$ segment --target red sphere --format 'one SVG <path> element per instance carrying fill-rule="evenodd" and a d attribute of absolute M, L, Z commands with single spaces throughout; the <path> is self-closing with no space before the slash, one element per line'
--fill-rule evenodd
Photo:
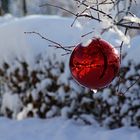
<path fill-rule="evenodd" d="M 77 45 L 73 51 L 70 58 L 70 64 L 69 62 L 70 68 L 70 72 L 71 70 L 72 75 L 76 81 L 82 85 L 91 89 L 98 89 L 102 88 L 106 86 L 115 78 L 119 71 L 120 66 L 120 62 L 119 55 L 116 49 L 110 44 L 104 40 L 99 38 L 94 38 L 88 45 L 84 46 L 81 44 Z"/>

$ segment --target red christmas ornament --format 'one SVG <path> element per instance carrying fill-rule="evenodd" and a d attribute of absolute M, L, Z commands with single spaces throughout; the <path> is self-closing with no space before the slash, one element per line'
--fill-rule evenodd
<path fill-rule="evenodd" d="M 73 51 L 70 58 L 70 64 L 69 62 L 70 68 L 70 72 L 71 70 L 72 75 L 76 81 L 82 85 L 91 89 L 98 89 L 102 88 L 106 86 L 115 78 L 118 73 L 120 66 L 120 61 L 118 53 L 116 49 L 110 44 L 104 40 L 99 38 L 96 38 L 92 40 L 88 45 L 84 46 L 81 44 L 77 45 Z"/>

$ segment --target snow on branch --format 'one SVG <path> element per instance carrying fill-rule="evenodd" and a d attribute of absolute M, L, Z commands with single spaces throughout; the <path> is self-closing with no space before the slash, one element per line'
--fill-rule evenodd
<path fill-rule="evenodd" d="M 140 24 L 140 18 L 139 18 L 135 16 L 125 16 L 123 19 L 128 21 Z"/>

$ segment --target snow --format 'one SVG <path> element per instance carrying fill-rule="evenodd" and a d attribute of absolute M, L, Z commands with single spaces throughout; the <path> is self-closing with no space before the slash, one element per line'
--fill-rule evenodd
<path fill-rule="evenodd" d="M 13 110 L 14 114 L 13 113 L 13 118 L 16 118 L 17 113 L 19 112 L 22 106 L 21 101 L 18 95 L 17 94 L 5 93 L 4 95 L 3 93 L 2 103 L 1 112 L 5 113 L 7 110 L 7 108 L 11 110 Z"/>
<path fill-rule="evenodd" d="M 123 63 L 125 63 L 129 60 L 133 60 L 136 64 L 139 64 L 140 62 L 140 54 L 139 56 L 140 50 L 140 36 L 138 36 L 140 35 L 136 36 L 133 38 L 132 39 L 130 43 L 130 45 L 131 47 L 127 49 L 125 48 L 124 50 L 128 52 L 128 53 Z"/>
<path fill-rule="evenodd" d="M 55 50 L 51 48 L 46 47 L 52 43 L 46 41 L 42 39 L 38 36 L 34 34 L 24 34 L 24 32 L 28 32 L 33 31 L 38 32 L 45 37 L 61 44 L 64 46 L 71 46 L 79 44 L 79 42 L 86 42 L 95 35 L 95 33 L 85 37 L 81 37 L 84 33 L 88 31 L 92 24 L 86 24 L 84 27 L 81 22 L 77 22 L 71 27 L 72 21 L 73 23 L 73 18 L 62 18 L 58 16 L 50 16 L 34 15 L 21 18 L 15 18 L 9 15 L 6 15 L 0 19 L 0 39 L 1 37 L 0 46 L 1 52 L 2 52 L 0 56 L 0 64 L 4 61 L 12 61 L 16 56 L 19 60 L 23 59 L 27 60 L 30 64 L 32 64 L 34 60 L 33 60 L 40 52 L 44 52 L 44 56 L 47 50 L 49 52 L 48 57 L 53 57 L 52 53 Z M 116 33 L 112 30 L 106 32 L 102 35 L 99 37 L 103 38 L 111 43 L 115 46 L 117 46 L 121 43 L 119 40 L 118 34 Z M 137 47 L 139 44 L 139 36 L 138 36 L 133 39 L 132 40 L 130 45 L 133 47 L 127 51 L 131 52 L 128 57 L 131 58 L 135 56 L 134 60 L 139 61 L 139 57 L 140 55 L 134 55 L 139 53 L 139 47 Z M 64 59 L 67 57 L 64 57 L 60 56 L 66 52 L 58 49 L 57 50 L 57 56 L 58 60 L 60 59 Z M 99 26 L 97 22 L 94 26 L 94 27 Z M 135 47 L 137 49 L 132 49 Z"/>
<path fill-rule="evenodd" d="M 26 118 L 27 114 L 29 111 L 36 112 L 36 111 L 37 110 L 33 109 L 33 105 L 32 104 L 28 104 L 27 107 L 26 107 L 19 113 L 18 114 L 16 119 L 19 120 L 27 119 Z"/>
<path fill-rule="evenodd" d="M 110 95 L 110 91 L 111 93 L 110 89 L 105 89 L 103 93 L 102 92 L 103 96 L 103 100 L 106 101 Z"/>
<path fill-rule="evenodd" d="M 3 140 L 12 140 L 10 139 L 17 140 L 46 140 L 44 139 L 53 140 L 84 140 L 88 139 L 89 140 L 97 140 L 95 139 L 102 140 L 128 140 L 126 139 L 133 140 L 139 140 L 140 136 L 140 131 L 136 127 L 126 128 L 122 128 L 114 130 L 106 130 L 97 126 L 91 125 L 82 125 L 73 121 L 74 120 L 67 120 L 60 118 L 56 118 L 44 120 L 38 119 L 36 118 L 32 119 L 28 119 L 21 121 L 10 120 L 5 118 L 0 118 L 0 138 Z"/>
<path fill-rule="evenodd" d="M 70 113 L 70 108 L 68 107 L 63 107 L 61 111 L 61 115 L 63 118 L 67 118 L 69 113 Z"/>
<path fill-rule="evenodd" d="M 71 23 L 73 22 L 73 18 L 62 18 L 55 16 L 43 16 L 39 15 L 37 16 L 33 15 L 35 16 L 30 16 L 22 18 L 10 20 L 9 22 L 2 23 L 0 27 L 0 35 L 1 39 L 0 44 L 1 53 L 1 58 L 0 62 L 7 60 L 5 61 L 13 60 L 15 56 L 20 60 L 23 59 L 28 60 L 30 64 L 33 63 L 33 58 L 41 52 L 45 53 L 46 47 L 48 52 L 49 51 L 50 56 L 53 57 L 51 48 L 48 49 L 47 47 L 49 43 L 45 40 L 42 40 L 39 36 L 32 34 L 25 34 L 24 32 L 34 31 L 38 32 L 43 35 L 43 36 L 52 40 L 60 43 L 65 46 L 73 45 L 78 43 L 80 38 L 80 30 L 82 29 L 75 27 L 80 25 L 79 24 L 75 24 L 75 26 L 71 27 Z M 59 54 L 59 59 L 64 57 L 60 57 L 63 52 L 61 49 L 61 53 L 57 53 Z M 59 52 L 58 48 L 57 51 Z M 66 40 L 70 39 L 69 40 L 69 41 Z"/>
<path fill-rule="evenodd" d="M 57 107 L 56 106 L 52 106 L 51 110 L 46 113 L 46 117 L 49 118 L 53 117 L 56 113 L 57 111 Z"/>
<path fill-rule="evenodd" d="M 92 39 L 88 39 L 90 40 L 86 40 L 86 42 L 82 42 L 82 46 L 85 47 L 89 45 L 92 41 Z"/>
<path fill-rule="evenodd" d="M 128 21 L 140 24 L 140 18 L 139 18 L 135 16 L 136 17 L 129 16 L 125 16 L 124 19 Z"/>
<path fill-rule="evenodd" d="M 120 112 L 122 114 L 126 113 L 129 109 L 131 107 L 127 104 L 124 104 L 121 109 Z"/>
<path fill-rule="evenodd" d="M 125 44 L 129 44 L 130 43 L 130 39 L 128 35 L 127 37 L 120 29 L 119 30 L 117 26 L 113 26 L 113 28 L 116 34 L 117 32 L 118 35 L 120 40 L 124 42 Z"/>
<path fill-rule="evenodd" d="M 50 58 L 54 60 L 53 62 L 55 65 L 55 60 L 59 60 L 63 59 L 68 65 L 68 61 L 69 56 L 60 56 L 64 53 L 62 50 L 48 47 L 49 43 L 45 40 L 43 40 L 38 36 L 34 34 L 23 34 L 27 31 L 35 31 L 40 33 L 45 37 L 60 43 L 65 46 L 73 45 L 78 44 L 82 40 L 81 36 L 83 33 L 82 25 L 77 21 L 73 27 L 70 26 L 73 21 L 73 18 L 61 18 L 57 16 L 40 16 L 42 15 L 34 16 L 36 15 L 22 18 L 15 18 L 10 16 L 6 16 L 0 19 L 0 51 L 0 65 L 4 61 L 10 63 L 13 67 L 9 70 L 8 75 L 12 71 L 14 71 L 19 63 L 13 61 L 16 57 L 20 60 L 26 60 L 30 65 L 29 69 L 40 69 L 34 64 L 35 58 L 38 54 L 42 52 L 44 59 Z M 83 123 L 81 123 L 82 119 L 78 121 L 64 119 L 68 115 L 74 107 L 75 103 L 74 100 L 70 107 L 64 106 L 61 111 L 61 115 L 63 119 L 59 117 L 60 118 L 45 119 L 43 120 L 35 118 L 31 119 L 25 119 L 28 112 L 31 111 L 36 112 L 36 109 L 33 109 L 33 105 L 29 104 L 18 114 L 16 119 L 21 121 L 11 120 L 4 118 L 0 118 L 0 138 L 3 140 L 12 140 L 10 139 L 19 140 L 25 139 L 30 140 L 45 140 L 43 139 L 58 140 L 86 140 L 84 139 L 92 140 L 96 139 L 103 140 L 124 140 L 126 139 L 139 140 L 140 136 L 140 132 L 138 128 L 134 127 L 125 127 L 118 129 L 112 130 L 108 130 L 97 126 L 96 121 L 94 124 L 94 118 L 86 115 L 82 115 L 81 118 L 83 118 L 90 123 L 93 123 L 93 125 L 86 125 Z M 12 110 L 16 113 L 18 113 L 22 105 L 20 99 L 17 94 L 6 93 L 3 95 L 2 106 L 2 111 L 6 111 L 6 108 L 10 108 Z M 139 45 L 140 35 L 131 40 L 131 48 L 127 48 L 126 51 L 129 53 L 125 59 L 125 62 L 132 58 L 136 63 L 140 63 L 140 54 L 139 56 L 140 49 Z M 64 84 L 69 85 L 71 89 L 79 93 L 81 92 L 80 86 L 68 81 L 68 75 L 69 71 L 68 66 L 60 76 L 57 84 Z M 46 79 L 40 75 L 37 76 L 42 78 L 42 83 L 36 85 L 36 89 L 31 92 L 34 98 L 37 99 L 36 94 L 37 90 L 42 90 L 47 85 L 51 84 L 50 79 Z M 110 90 L 106 89 L 103 95 L 103 100 L 108 102 L 108 104 L 116 106 L 118 101 L 118 97 L 112 97 L 108 99 L 110 95 Z M 105 33 L 102 37 L 107 40 L 111 41 L 115 40 L 114 43 L 120 43 L 118 39 L 116 34 L 112 30 L 112 32 Z M 57 107 L 52 105 L 52 108 L 47 112 L 46 117 L 49 118 L 53 116 L 57 111 Z M 63 87 L 57 90 L 61 100 L 64 100 L 65 96 L 66 96 Z M 124 105 L 121 110 L 122 115 L 128 110 L 128 106 Z M 113 119 L 108 116 L 104 123 L 108 124 Z M 59 75 L 57 68 L 50 71 L 55 75 Z M 49 96 L 56 98 L 56 97 L 54 92 L 48 92 Z M 83 98 L 82 103 L 90 102 L 89 98 Z M 100 98 L 101 93 L 93 94 L 93 97 Z M 124 117 L 123 121 L 124 125 L 130 122 Z M 71 98 L 76 98 L 75 92 L 71 92 Z M 140 100 L 136 100 L 133 104 L 138 105 Z M 44 64 L 48 67 L 50 67 L 49 63 L 47 62 Z M 41 108 L 42 112 L 45 107 L 45 103 Z M 46 97 L 46 103 L 51 101 Z M 40 67 L 44 65 L 40 61 Z M 139 117 L 140 112 L 136 113 Z M 114 112 L 114 108 L 112 108 L 112 112 Z M 7 134 L 7 130 L 9 130 Z"/>

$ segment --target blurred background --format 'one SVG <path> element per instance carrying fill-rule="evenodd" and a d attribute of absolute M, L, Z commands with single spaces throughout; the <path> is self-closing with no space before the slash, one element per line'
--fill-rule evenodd
<path fill-rule="evenodd" d="M 74 0 L 39 0 L 0 0 L 0 14 L 2 15 L 6 13 L 10 13 L 15 16 L 21 16 L 33 14 L 43 14 L 56 15 L 69 16 L 69 13 L 62 10 L 58 8 L 47 6 L 40 7 L 40 5 L 47 3 L 55 5 L 59 5 L 61 7 L 65 8 L 74 12 L 77 8 L 76 3 Z M 125 9 L 125 7 L 129 7 L 128 6 L 131 2 L 131 9 L 132 13 L 136 14 L 138 17 L 140 14 L 139 9 L 140 5 L 140 1 L 137 0 L 132 2 L 128 0 L 117 0 L 116 4 L 117 3 L 119 3 L 118 7 L 120 8 L 120 7 Z M 105 11 L 112 5 L 102 5 L 100 7 L 102 6 L 102 10 Z M 86 2 L 89 4 L 93 3 L 92 2 L 88 0 Z M 101 2 L 103 2 L 103 0 L 98 1 Z M 113 14 L 112 12 L 111 14 Z"/>
<path fill-rule="evenodd" d="M 0 0 L 0 14 L 2 15 L 6 13 L 11 13 L 12 15 L 20 17 L 21 16 L 33 14 L 45 14 L 54 15 L 69 16 L 69 14 L 68 13 L 57 8 L 48 6 L 40 7 L 40 5 L 47 3 L 45 2 L 52 4 L 58 5 L 62 7 L 66 7 L 65 8 L 70 10 L 75 11 L 74 1 L 72 0 L 60 0 L 62 1 L 54 0 Z"/>

